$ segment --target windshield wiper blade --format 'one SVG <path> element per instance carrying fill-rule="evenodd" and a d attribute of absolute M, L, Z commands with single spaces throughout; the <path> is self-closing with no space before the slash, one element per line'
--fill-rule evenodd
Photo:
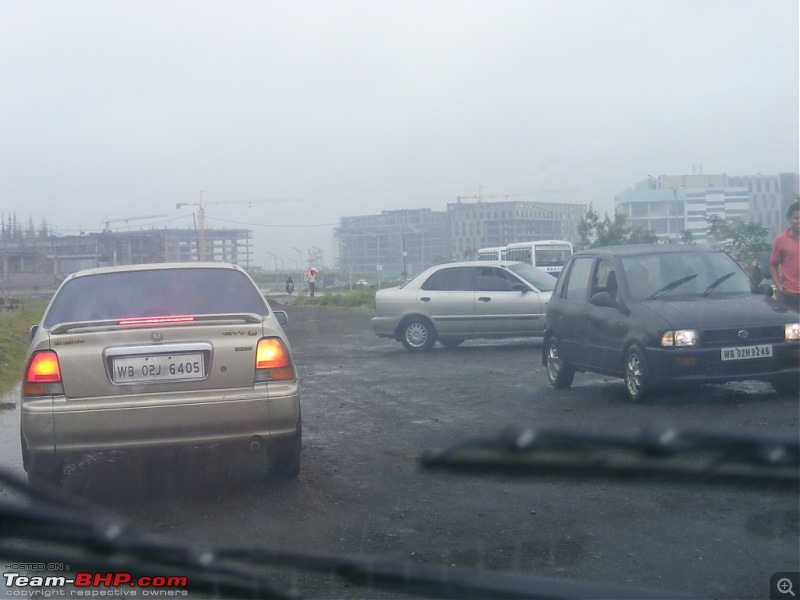
<path fill-rule="evenodd" d="M 731 277 L 736 273 L 734 272 L 730 272 L 720 277 L 709 285 L 703 293 L 703 297 L 708 296 L 713 290 Z"/>
<path fill-rule="evenodd" d="M 769 489 L 778 492 L 800 493 L 800 445 L 796 436 L 690 431 L 674 428 L 648 429 L 632 434 L 607 434 L 558 430 L 508 430 L 494 437 L 469 440 L 442 451 L 424 453 L 419 461 L 423 468 L 483 474 L 613 479 L 634 482 L 657 481 Z"/>
<path fill-rule="evenodd" d="M 68 563 L 73 571 L 126 572 L 134 576 L 162 575 L 167 569 L 187 578 L 187 590 L 212 592 L 214 597 L 251 598 L 300 598 L 296 589 L 275 586 L 275 568 L 334 574 L 355 585 L 437 598 L 679 598 L 691 596 L 670 591 L 583 582 L 505 572 L 441 566 L 405 561 L 343 555 L 327 555 L 252 547 L 212 548 L 193 548 L 164 543 L 138 534 L 116 519 L 78 505 L 65 495 L 33 488 L 17 476 L 0 470 L 0 485 L 21 493 L 22 498 L 5 497 L 0 502 L 0 554 L 20 563 Z"/>
<path fill-rule="evenodd" d="M 697 277 L 697 274 L 695 273 L 683 277 L 679 279 L 673 281 L 664 286 L 649 296 L 646 300 L 654 300 L 661 296 L 686 283 Z"/>
<path fill-rule="evenodd" d="M 224 564 L 215 564 L 206 550 L 157 542 L 135 531 L 116 518 L 81 505 L 59 490 L 30 485 L 23 479 L 0 468 L 0 486 L 12 492 L 0 501 L 0 555 L 13 558 L 18 563 L 67 563 L 73 571 L 125 571 L 134 576 L 150 576 L 166 569 L 177 570 L 189 580 L 186 590 L 208 592 L 226 597 L 274 598 L 292 600 L 301 597 L 295 590 L 275 585 L 273 581 L 248 568 Z"/>

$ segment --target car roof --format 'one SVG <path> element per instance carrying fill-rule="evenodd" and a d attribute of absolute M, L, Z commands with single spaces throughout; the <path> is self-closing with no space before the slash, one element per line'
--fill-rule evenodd
<path fill-rule="evenodd" d="M 705 246 L 678 244 L 632 244 L 630 245 L 610 246 L 584 249 L 575 253 L 574 256 L 612 256 L 621 257 L 643 255 L 681 253 L 695 253 L 699 252 L 710 253 L 718 253 L 722 251 Z"/>
<path fill-rule="evenodd" d="M 487 260 L 474 260 L 470 261 L 463 261 L 447 263 L 443 263 L 429 267 L 429 269 L 434 269 L 444 267 L 453 267 L 476 266 L 508 266 L 517 264 L 521 264 L 520 261 L 509 261 Z"/>
<path fill-rule="evenodd" d="M 101 267 L 86 269 L 71 273 L 65 280 L 86 276 L 109 273 L 129 272 L 152 271 L 172 269 L 193 269 L 200 268 L 244 271 L 240 266 L 229 263 L 211 262 L 195 262 L 191 263 L 179 262 L 168 262 L 166 263 L 157 263 L 126 265 Z"/>

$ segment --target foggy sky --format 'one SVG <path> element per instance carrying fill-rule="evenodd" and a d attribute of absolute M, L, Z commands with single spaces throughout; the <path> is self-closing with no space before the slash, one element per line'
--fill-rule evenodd
<path fill-rule="evenodd" d="M 798 170 L 798 3 L 794 0 L 570 0 L 226 1 L 0 0 L 0 211 L 37 224 L 44 218 L 61 234 L 102 230 L 104 220 L 162 214 L 160 226 L 191 227 L 193 207 L 175 208 L 176 202 L 197 203 L 203 191 L 208 227 L 249 227 L 254 233 L 255 262 L 272 269 L 271 251 L 291 267 L 311 245 L 324 248 L 327 265 L 333 264 L 333 230 L 340 217 L 404 208 L 444 209 L 459 196 L 527 193 L 523 200 L 591 203 L 602 211 L 613 211 L 613 196 L 650 174 L 683 175 L 699 164 L 705 173 L 768 174 Z M 303 198 L 299 203 L 257 202 L 283 198 Z M 549 194 L 535 192 L 577 189 L 581 192 Z"/>

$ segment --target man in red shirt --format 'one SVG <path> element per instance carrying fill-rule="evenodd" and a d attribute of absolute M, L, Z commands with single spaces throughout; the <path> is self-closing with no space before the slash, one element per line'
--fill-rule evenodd
<path fill-rule="evenodd" d="M 794 311 L 800 312 L 800 202 L 796 202 L 789 206 L 786 216 L 790 226 L 786 231 L 777 236 L 774 242 L 770 259 L 770 274 L 780 294 L 779 298 Z"/>

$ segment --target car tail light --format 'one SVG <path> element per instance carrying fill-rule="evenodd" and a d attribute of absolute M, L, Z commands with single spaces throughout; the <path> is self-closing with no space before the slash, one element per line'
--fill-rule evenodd
<path fill-rule="evenodd" d="M 256 353 L 256 381 L 285 381 L 295 379 L 294 370 L 288 349 L 280 338 L 270 337 L 272 338 L 262 338 L 258 343 Z"/>
<path fill-rule="evenodd" d="M 54 351 L 48 350 L 34 353 L 29 362 L 25 374 L 25 379 L 23 385 L 23 396 L 31 396 L 58 395 L 64 393 L 61 376 L 60 367 L 57 355 Z"/>

